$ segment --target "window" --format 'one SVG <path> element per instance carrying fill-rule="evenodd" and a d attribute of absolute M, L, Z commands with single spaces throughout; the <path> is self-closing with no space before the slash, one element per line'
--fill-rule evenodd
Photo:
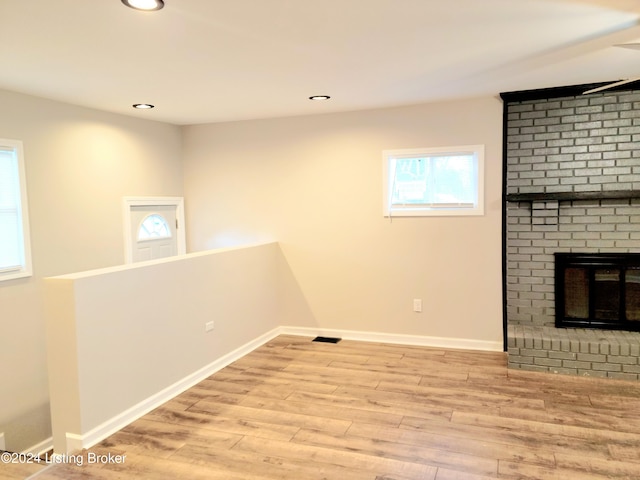
<path fill-rule="evenodd" d="M 384 216 L 478 215 L 483 215 L 483 187 L 484 145 L 479 145 L 467 146 L 383 151 L 384 171 L 384 187 L 383 208 Z"/>
<path fill-rule="evenodd" d="M 156 214 L 152 214 L 145 217 L 140 226 L 138 233 L 138 241 L 161 239 L 164 238 L 171 238 L 171 231 L 165 219 L 160 215 Z"/>
<path fill-rule="evenodd" d="M 0 139 L 0 281 L 24 277 L 31 275 L 31 262 L 29 236 L 27 198 L 22 147 L 22 143 L 18 141 Z"/>

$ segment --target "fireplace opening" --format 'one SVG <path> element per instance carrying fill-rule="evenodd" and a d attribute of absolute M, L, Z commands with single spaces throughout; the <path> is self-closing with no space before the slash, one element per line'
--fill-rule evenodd
<path fill-rule="evenodd" d="M 556 327 L 567 327 L 619 329 L 633 331 L 640 331 L 640 254 L 630 253 L 610 254 L 555 253 L 555 283 Z"/>

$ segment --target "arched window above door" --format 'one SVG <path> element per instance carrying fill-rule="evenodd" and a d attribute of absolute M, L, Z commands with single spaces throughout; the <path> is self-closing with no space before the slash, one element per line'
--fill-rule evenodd
<path fill-rule="evenodd" d="M 171 238 L 171 230 L 164 217 L 158 214 L 151 214 L 144 218 L 139 227 L 137 237 L 138 241 L 145 240 L 152 240 L 166 238 Z"/>

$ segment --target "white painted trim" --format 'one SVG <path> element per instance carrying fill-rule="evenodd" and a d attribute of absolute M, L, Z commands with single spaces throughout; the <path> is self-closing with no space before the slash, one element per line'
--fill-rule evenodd
<path fill-rule="evenodd" d="M 245 344 L 170 386 L 151 396 L 82 435 L 66 431 L 66 454 L 84 448 L 89 448 L 146 414 L 197 384 L 211 375 L 244 356 L 279 335 L 280 329 L 276 328 Z"/>
<path fill-rule="evenodd" d="M 177 254 L 180 255 L 186 254 L 186 235 L 184 205 L 184 197 L 138 197 L 128 196 L 123 198 L 123 225 L 125 258 L 125 263 L 130 264 L 133 260 L 133 233 L 131 230 L 131 208 L 135 206 L 175 206 L 176 210 L 176 216 L 179 227 L 177 231 Z"/>
<path fill-rule="evenodd" d="M 65 433 L 66 443 L 66 450 L 64 454 L 82 450 L 83 446 L 83 437 L 84 436 L 67 432 Z M 56 452 L 56 455 L 60 455 L 59 452 Z M 101 440 L 98 440 L 96 443 Z"/>
<path fill-rule="evenodd" d="M 19 453 L 26 454 L 30 454 L 42 458 L 44 455 L 46 453 L 53 449 L 53 437 L 49 437 L 43 441 Z M 0 432 L 0 450 L 5 450 L 6 448 L 4 432 Z M 51 465 L 47 465 L 44 469 L 30 475 L 24 480 L 30 480 L 34 478 L 41 473 L 51 467 Z"/>
<path fill-rule="evenodd" d="M 48 438 L 20 452 L 26 454 L 31 454 L 36 456 L 40 456 L 49 451 L 53 449 L 53 437 L 48 437 Z M 6 443 L 5 436 L 4 432 L 0 432 L 0 450 L 6 450 Z"/>
<path fill-rule="evenodd" d="M 437 216 L 484 216 L 484 169 L 485 145 L 484 144 L 470 145 L 443 147 L 430 147 L 395 150 L 383 150 L 383 217 L 414 217 Z M 395 158 L 425 156 L 434 156 L 439 154 L 447 156 L 461 154 L 473 154 L 477 162 L 477 204 L 472 208 L 465 208 L 457 206 L 446 208 L 435 206 L 431 207 L 421 206 L 392 208 L 391 201 L 391 190 L 394 180 L 390 175 L 391 163 Z"/>
<path fill-rule="evenodd" d="M 23 453 L 31 454 L 36 456 L 40 456 L 49 451 L 53 449 L 53 437 L 50 437 L 26 449 Z"/>
<path fill-rule="evenodd" d="M 393 334 L 344 330 L 286 326 L 280 326 L 266 333 L 225 355 L 204 367 L 110 419 L 82 435 L 66 432 L 66 453 L 89 448 L 156 408 L 182 393 L 213 374 L 281 334 L 311 337 L 322 336 L 336 337 L 359 341 L 470 350 L 503 351 L 503 341 L 485 341 L 466 339 Z M 52 443 L 52 438 L 47 440 Z"/>
<path fill-rule="evenodd" d="M 280 334 L 307 336 L 313 337 L 318 336 L 336 337 L 346 339 L 359 341 L 405 345 L 471 350 L 492 351 L 503 351 L 503 341 L 487 341 L 471 339 L 394 334 L 374 332 L 367 332 L 333 329 L 325 329 L 301 327 L 290 327 L 282 326 L 280 329 Z"/>
<path fill-rule="evenodd" d="M 23 144 L 21 140 L 0 139 L 0 147 L 10 147 L 14 151 L 17 158 L 18 180 L 20 197 L 19 214 L 22 239 L 22 264 L 13 268 L 5 270 L 0 274 L 0 281 L 11 280 L 32 276 L 33 272 L 31 248 L 30 235 L 28 197 Z"/>

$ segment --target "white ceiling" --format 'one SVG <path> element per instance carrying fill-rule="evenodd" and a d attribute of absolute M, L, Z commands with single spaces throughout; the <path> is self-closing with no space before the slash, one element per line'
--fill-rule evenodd
<path fill-rule="evenodd" d="M 640 51 L 613 46 L 640 40 L 640 0 L 322 0 L 165 0 L 166 8 L 155 12 L 139 12 L 126 7 L 118 0 L 0 0 L 0 88 L 108 111 L 173 123 L 178 125 L 335 112 L 412 104 L 519 90 L 598 82 L 640 76 Z M 147 102 L 157 105 L 151 111 L 135 111 L 130 105 Z M 333 96 L 328 102 L 311 102 L 309 95 L 326 94 Z"/>

